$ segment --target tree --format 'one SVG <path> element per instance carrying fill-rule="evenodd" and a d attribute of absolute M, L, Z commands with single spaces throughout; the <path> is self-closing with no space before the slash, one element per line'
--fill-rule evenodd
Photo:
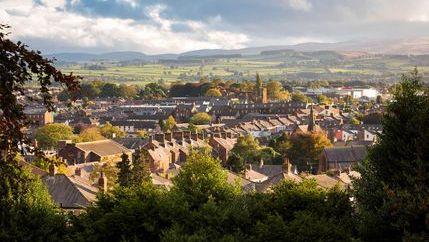
<path fill-rule="evenodd" d="M 131 175 L 131 184 L 135 186 L 140 186 L 145 183 L 149 183 L 151 184 L 150 170 L 149 159 L 148 161 L 149 154 L 147 150 L 143 149 L 141 149 L 136 155 L 133 160 L 132 165 L 133 165 Z"/>
<path fill-rule="evenodd" d="M 356 125 L 360 124 L 360 122 L 357 118 L 353 117 L 350 119 L 350 123 L 354 125 Z"/>
<path fill-rule="evenodd" d="M 106 139 L 100 132 L 98 128 L 96 127 L 92 127 L 90 128 L 84 129 L 79 135 L 78 137 L 73 140 L 76 142 L 88 142 L 93 141 L 102 140 Z"/>
<path fill-rule="evenodd" d="M 297 92 L 293 92 L 292 95 L 291 100 L 297 102 L 304 102 L 304 103 L 308 101 L 307 97 L 301 92 L 299 91 L 295 91 Z"/>
<path fill-rule="evenodd" d="M 253 136 L 249 134 L 249 135 L 239 137 L 236 143 L 230 152 L 236 154 L 230 158 L 234 159 L 238 158 L 242 159 L 246 162 L 258 162 L 259 156 L 259 151 L 261 147 L 259 143 Z M 233 161 L 229 161 L 226 165 L 230 165 L 234 162 Z"/>
<path fill-rule="evenodd" d="M 107 138 L 111 139 L 115 137 L 122 138 L 126 137 L 126 133 L 119 128 L 114 126 L 109 122 L 105 122 L 107 123 L 105 124 L 99 128 L 99 131 L 102 136 Z M 101 139 L 100 137 L 99 139 Z"/>
<path fill-rule="evenodd" d="M 286 134 L 281 137 L 274 143 L 273 148 L 283 156 L 287 157 L 291 160 L 293 164 L 297 166 L 299 170 L 307 170 L 311 167 L 315 167 L 318 163 L 319 157 L 323 149 L 323 148 L 332 146 L 332 145 L 325 133 L 318 132 L 306 133 L 298 132 L 291 135 L 286 135 Z"/>
<path fill-rule="evenodd" d="M 15 43 L 7 38 L 7 32 L 8 26 L 0 25 L 0 110 L 1 114 L 0 120 L 0 241 L 62 241 L 66 230 L 65 218 L 59 213 L 40 180 L 32 175 L 19 165 L 21 148 L 26 146 L 31 147 L 29 141 L 22 131 L 29 123 L 24 111 L 24 104 L 17 98 L 17 94 L 22 95 L 26 100 L 33 98 L 25 93 L 26 85 L 30 84 L 39 86 L 40 96 L 45 107 L 50 111 L 54 110 L 53 100 L 49 88 L 54 82 L 64 86 L 73 97 L 79 86 L 79 78 L 72 75 L 66 75 L 55 69 L 51 61 L 43 57 L 40 52 L 28 50 L 26 45 L 19 42 Z"/>
<path fill-rule="evenodd" d="M 165 131 L 169 131 L 169 132 L 173 131 L 174 127 L 176 126 L 176 122 L 173 116 L 171 115 L 170 115 L 165 122 L 163 129 Z"/>
<path fill-rule="evenodd" d="M 118 170 L 118 179 L 117 179 L 120 186 L 124 187 L 128 187 L 130 185 L 131 181 L 131 166 L 129 158 L 127 154 L 123 153 L 121 156 L 121 161 L 116 164 L 116 166 Z"/>
<path fill-rule="evenodd" d="M 254 89 L 255 87 L 255 92 L 258 98 L 262 96 L 261 95 L 263 85 L 262 80 L 259 75 L 259 73 L 256 73 L 256 83 Z"/>
<path fill-rule="evenodd" d="M 429 190 L 427 183 L 429 176 L 429 94 L 422 86 L 421 78 L 416 69 L 408 75 L 403 75 L 400 84 L 395 88 L 393 101 L 388 106 L 382 121 L 383 127 L 383 133 L 379 135 L 378 143 L 370 148 L 367 158 L 358 166 L 362 177 L 354 183 L 356 189 L 355 196 L 357 200 L 359 215 L 361 221 L 360 230 L 362 238 L 367 241 L 373 241 L 381 239 L 385 241 L 422 241 L 427 240 L 429 233 L 428 225 L 429 209 L 427 205 L 429 200 Z"/>
<path fill-rule="evenodd" d="M 100 96 L 103 97 L 107 98 L 118 97 L 120 96 L 120 90 L 118 86 L 118 85 L 111 83 L 106 83 L 102 86 Z"/>
<path fill-rule="evenodd" d="M 210 90 L 209 88 L 205 94 L 205 96 L 210 97 L 221 97 L 222 95 L 222 94 L 218 88 L 211 88 Z"/>
<path fill-rule="evenodd" d="M 318 95 L 317 98 L 318 103 L 324 105 L 328 105 L 332 104 L 332 99 L 324 95 Z"/>
<path fill-rule="evenodd" d="M 212 117 L 207 113 L 203 112 L 199 112 L 199 113 L 194 114 L 190 120 L 190 123 L 195 125 L 199 125 L 210 124 Z"/>
<path fill-rule="evenodd" d="M 179 193 L 191 207 L 196 208 L 204 204 L 211 199 L 219 202 L 228 200 L 238 193 L 238 189 L 227 183 L 227 173 L 221 168 L 220 161 L 216 159 L 208 153 L 198 152 L 190 149 L 190 153 L 181 171 L 173 180 L 174 185 L 173 190 L 174 193 Z"/>
<path fill-rule="evenodd" d="M 278 81 L 269 81 L 266 86 L 267 90 L 268 98 L 272 100 L 285 100 L 283 88 L 280 82 Z"/>
<path fill-rule="evenodd" d="M 236 173 L 243 173 L 246 168 L 246 166 L 245 168 L 246 163 L 244 159 L 241 155 L 231 151 L 227 161 L 225 162 L 224 166 L 232 171 Z"/>
<path fill-rule="evenodd" d="M 65 124 L 60 124 L 54 123 L 52 124 L 48 124 L 36 130 L 35 139 L 37 140 L 39 148 L 47 149 L 52 148 L 57 146 L 57 142 L 60 140 L 72 140 L 74 137 L 73 131 L 71 127 Z"/>
<path fill-rule="evenodd" d="M 145 86 L 145 88 L 140 92 L 139 96 L 143 98 L 148 100 L 159 99 L 167 97 L 167 90 L 164 86 L 157 83 L 150 83 Z"/>
<path fill-rule="evenodd" d="M 133 85 L 120 84 L 118 90 L 118 95 L 119 97 L 128 98 L 132 98 L 136 96 L 137 94 L 137 87 Z"/>

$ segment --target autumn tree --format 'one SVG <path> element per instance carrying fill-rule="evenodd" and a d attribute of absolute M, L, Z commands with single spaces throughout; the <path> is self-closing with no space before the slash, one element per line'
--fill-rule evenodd
<path fill-rule="evenodd" d="M 285 100 L 289 99 L 289 92 L 284 90 L 282 84 L 278 81 L 269 81 L 266 86 L 267 90 L 268 98 L 272 100 Z"/>
<path fill-rule="evenodd" d="M 37 140 L 39 148 L 47 149 L 57 147 L 57 142 L 60 140 L 72 140 L 74 137 L 73 131 L 71 127 L 65 124 L 60 124 L 54 123 L 52 124 L 47 124 L 44 126 L 36 130 L 35 139 Z"/>
<path fill-rule="evenodd" d="M 285 134 L 277 139 L 271 143 L 271 146 L 282 155 L 289 158 L 293 164 L 297 166 L 299 170 L 308 170 L 309 168 L 317 166 L 319 158 L 323 148 L 332 146 L 331 142 L 330 142 L 325 133 L 319 132 L 304 133 L 302 132 L 297 132 L 291 135 Z"/>
<path fill-rule="evenodd" d="M 166 120 L 163 126 L 163 131 L 168 132 L 166 131 L 172 132 L 176 125 L 176 121 L 172 115 L 170 115 Z"/>
<path fill-rule="evenodd" d="M 92 127 L 90 128 L 85 129 L 73 140 L 76 142 L 87 142 L 101 140 L 107 139 L 100 133 L 100 130 L 96 127 Z"/>
<path fill-rule="evenodd" d="M 203 112 L 199 112 L 199 113 L 194 114 L 190 120 L 190 123 L 197 125 L 210 124 L 212 117 L 207 113 Z"/>
<path fill-rule="evenodd" d="M 126 133 L 124 131 L 117 127 L 113 126 L 110 122 L 107 122 L 99 128 L 99 131 L 102 136 L 111 139 L 116 137 L 121 138 L 122 138 L 126 137 Z"/>
<path fill-rule="evenodd" d="M 205 94 L 205 96 L 210 97 L 221 97 L 222 95 L 222 94 L 218 88 L 212 88 L 208 90 L 207 91 Z"/>
<path fill-rule="evenodd" d="M 306 97 L 302 92 L 298 91 L 292 93 L 291 100 L 297 102 L 304 102 L 304 103 L 308 101 L 307 95 Z"/>

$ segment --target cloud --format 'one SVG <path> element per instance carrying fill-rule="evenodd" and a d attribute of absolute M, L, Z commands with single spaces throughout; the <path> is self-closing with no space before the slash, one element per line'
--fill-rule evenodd
<path fill-rule="evenodd" d="M 136 8 L 139 4 L 137 0 L 115 0 L 119 3 L 122 4 L 127 5 L 133 8 Z"/>
<path fill-rule="evenodd" d="M 61 10 L 65 3 L 60 1 L 49 4 L 32 4 L 27 10 L 32 13 L 26 16 L 22 14 L 12 14 L 20 9 L 10 6 L 0 12 L 0 16 L 4 16 L 8 23 L 13 26 L 12 30 L 14 39 L 30 40 L 33 44 L 30 46 L 44 50 L 51 48 L 49 52 L 56 51 L 78 50 L 93 51 L 126 50 L 136 50 L 151 54 L 157 53 L 180 52 L 204 48 L 243 48 L 248 40 L 246 35 L 234 32 L 212 29 L 206 23 L 199 21 L 168 19 L 161 14 L 167 7 L 163 5 L 146 6 L 144 13 L 149 20 L 140 22 L 130 18 L 102 17 L 91 17 L 71 12 L 66 12 Z M 189 27 L 188 31 L 176 33 L 172 28 L 173 25 L 181 25 Z"/>
<path fill-rule="evenodd" d="M 283 45 L 300 43 L 308 41 L 325 42 L 390 38 L 406 38 L 422 36 L 429 36 L 429 1 L 425 0 L 310 0 L 207 0 L 201 1 L 187 0 L 32 0 L 11 0 L 0 0 L 0 21 L 11 24 L 14 39 L 23 40 L 31 46 L 46 52 L 71 51 L 85 51 L 96 52 L 122 50 L 133 50 L 151 53 L 179 52 L 203 48 L 236 48 L 265 45 Z"/>
<path fill-rule="evenodd" d="M 291 8 L 298 10 L 306 11 L 310 11 L 312 7 L 312 3 L 307 0 L 289 0 L 289 4 Z"/>

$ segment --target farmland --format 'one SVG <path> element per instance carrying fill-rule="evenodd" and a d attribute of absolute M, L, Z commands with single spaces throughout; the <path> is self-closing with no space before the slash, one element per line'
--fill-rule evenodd
<path fill-rule="evenodd" d="M 399 75 L 408 71 L 417 66 L 424 76 L 427 82 L 429 74 L 429 56 L 379 55 L 344 53 L 330 51 L 308 52 L 289 51 L 271 53 L 248 56 L 242 56 L 234 58 L 225 58 L 195 57 L 193 63 L 176 61 L 171 63 L 167 61 L 138 62 L 94 61 L 83 63 L 64 63 L 60 67 L 63 71 L 70 72 L 83 76 L 87 80 L 101 80 L 140 85 L 161 80 L 167 83 L 178 81 L 197 81 L 202 78 L 211 79 L 217 78 L 231 80 L 238 80 L 253 79 L 257 71 L 264 79 L 293 80 L 360 80 L 373 82 L 382 81 L 392 81 L 397 80 Z M 96 66 L 101 68 L 88 68 L 88 66 Z"/>

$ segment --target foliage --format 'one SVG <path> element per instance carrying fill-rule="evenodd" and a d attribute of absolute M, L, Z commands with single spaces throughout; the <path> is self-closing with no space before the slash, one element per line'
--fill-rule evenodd
<path fill-rule="evenodd" d="M 360 122 L 357 118 L 353 117 L 350 119 L 350 123 L 354 125 L 356 125 L 360 124 Z"/>
<path fill-rule="evenodd" d="M 90 181 L 94 183 L 97 183 L 102 171 L 105 176 L 106 176 L 107 180 L 107 185 L 108 189 L 110 189 L 116 185 L 118 177 L 118 169 L 115 164 L 114 165 L 112 161 L 105 161 L 107 162 L 96 164 L 94 165 L 89 177 Z"/>
<path fill-rule="evenodd" d="M 71 127 L 65 124 L 54 123 L 52 124 L 48 124 L 36 130 L 35 139 L 37 140 L 39 148 L 47 149 L 56 147 L 59 140 L 70 140 L 74 138 L 74 136 L 73 131 Z"/>
<path fill-rule="evenodd" d="M 369 241 L 381 240 L 386 241 L 426 241 L 429 235 L 428 226 L 429 209 L 427 205 L 429 200 L 429 190 L 427 186 L 429 179 L 429 96 L 422 86 L 421 77 L 415 69 L 408 75 L 403 76 L 399 85 L 395 88 L 393 101 L 388 106 L 382 122 L 383 126 L 383 133 L 379 135 L 379 141 L 369 151 L 368 158 L 358 167 L 363 177 L 355 182 L 356 190 L 355 196 L 358 203 L 358 209 L 361 221 L 360 230 L 363 239 Z"/>
<path fill-rule="evenodd" d="M 117 181 L 118 179 L 118 184 L 122 187 L 126 187 L 130 186 L 131 180 L 131 166 L 130 162 L 129 157 L 127 154 L 123 153 L 121 156 L 121 161 L 116 164 L 116 166 L 118 170 L 118 176 Z"/>
<path fill-rule="evenodd" d="M 123 138 L 126 137 L 126 133 L 119 128 L 114 126 L 109 122 L 106 122 L 104 125 L 99 128 L 99 131 L 102 136 L 107 138 L 111 139 L 115 137 L 119 138 Z"/>
<path fill-rule="evenodd" d="M 263 85 L 262 80 L 259 74 L 260 73 L 256 73 L 256 81 L 255 85 L 254 89 L 255 87 L 255 92 L 258 98 L 261 97 L 261 93 Z"/>
<path fill-rule="evenodd" d="M 285 134 L 271 142 L 270 145 L 273 148 L 283 156 L 287 157 L 291 160 L 293 164 L 297 166 L 299 170 L 307 170 L 311 167 L 318 164 L 319 157 L 324 147 L 328 147 L 333 146 L 325 134 L 320 132 L 305 133 L 299 132 L 295 133 L 291 135 Z"/>
<path fill-rule="evenodd" d="M 278 81 L 269 81 L 266 86 L 267 90 L 268 98 L 272 100 L 288 100 L 289 98 L 289 92 L 284 90 L 282 84 Z"/>
<path fill-rule="evenodd" d="M 212 117 L 207 113 L 203 112 L 199 112 L 199 113 L 194 114 L 190 120 L 190 123 L 195 125 L 199 125 L 210 124 Z"/>
<path fill-rule="evenodd" d="M 170 132 L 173 131 L 173 130 L 176 125 L 176 121 L 172 115 L 170 115 L 165 122 L 165 124 L 163 126 L 163 131 L 168 132 L 166 131 Z"/>
<path fill-rule="evenodd" d="M 306 102 L 308 101 L 307 96 L 305 96 L 302 92 L 298 91 L 294 92 L 292 94 L 291 100 L 297 102 Z"/>
<path fill-rule="evenodd" d="M 137 186 L 141 186 L 142 184 L 149 183 L 151 184 L 150 169 L 149 158 L 148 160 L 149 155 L 147 150 L 143 149 L 141 149 L 135 156 L 133 159 L 132 163 L 131 178 L 131 185 Z"/>
<path fill-rule="evenodd" d="M 29 143 L 22 131 L 30 123 L 24 112 L 24 103 L 17 98 L 19 94 L 26 100 L 33 99 L 25 93 L 25 86 L 31 84 L 39 86 L 41 100 L 48 111 L 53 111 L 54 107 L 49 88 L 55 81 L 72 92 L 78 89 L 78 77 L 71 75 L 66 75 L 55 69 L 51 62 L 43 57 L 40 52 L 28 50 L 26 45 L 19 42 L 15 43 L 7 38 L 7 32 L 8 27 L 0 24 L 0 111 L 1 115 L 0 120 L 0 241 L 61 241 L 66 231 L 65 219 L 55 207 L 39 178 L 32 176 L 30 172 L 18 165 L 20 160 L 19 154 L 24 146 L 28 147 Z"/>
<path fill-rule="evenodd" d="M 146 85 L 145 85 L 144 89 L 140 91 L 140 92 L 139 96 L 147 100 L 155 100 L 167 97 L 167 89 L 163 86 L 157 83 L 150 83 Z"/>
<path fill-rule="evenodd" d="M 205 96 L 210 97 L 221 97 L 222 95 L 222 94 L 218 88 L 212 88 L 208 90 L 207 91 L 205 94 Z"/>
<path fill-rule="evenodd" d="M 88 142 L 93 141 L 102 140 L 106 139 L 100 132 L 99 128 L 95 127 L 91 127 L 91 128 L 84 129 L 79 135 L 79 136 L 74 139 L 75 142 Z"/>
<path fill-rule="evenodd" d="M 317 98 L 317 102 L 320 104 L 325 105 L 329 105 L 333 103 L 332 99 L 324 95 L 318 95 Z"/>

